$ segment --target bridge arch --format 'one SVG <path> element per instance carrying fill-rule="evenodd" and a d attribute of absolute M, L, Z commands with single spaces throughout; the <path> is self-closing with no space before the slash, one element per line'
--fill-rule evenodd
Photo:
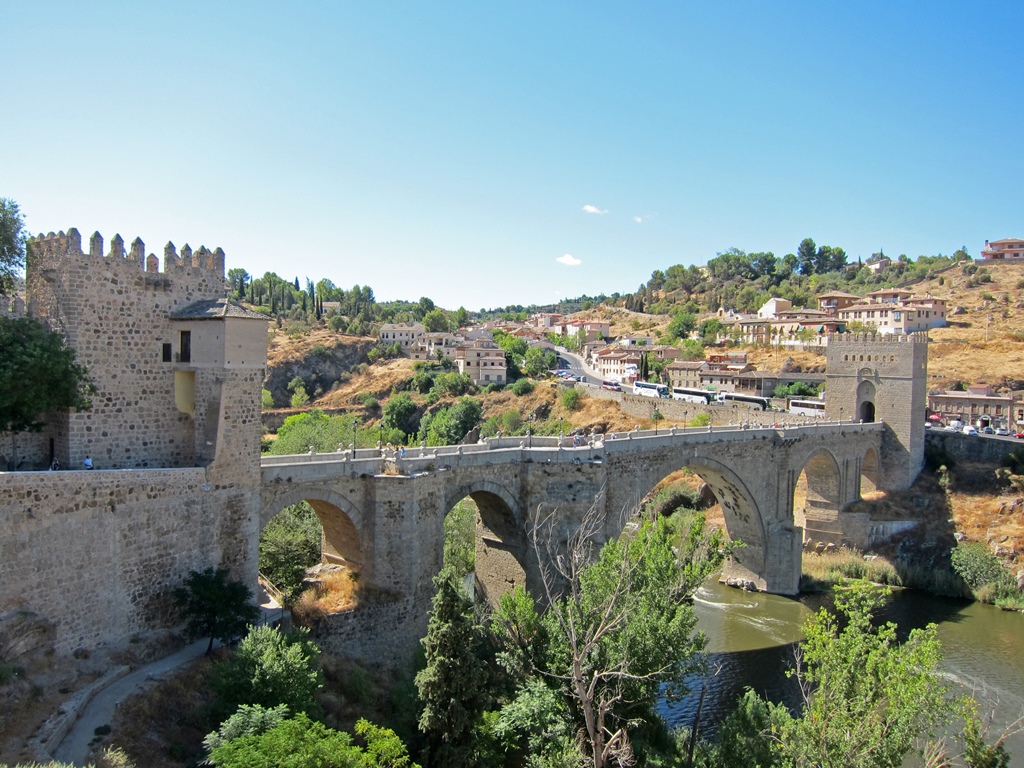
<path fill-rule="evenodd" d="M 260 514 L 260 528 L 261 532 L 275 514 L 286 507 L 304 501 L 310 505 L 316 513 L 323 529 L 322 550 L 324 560 L 344 565 L 360 573 L 361 578 L 372 579 L 373 558 L 367 555 L 367 528 L 361 512 L 354 504 L 343 496 L 328 489 L 304 488 L 300 486 L 288 490 L 264 504 Z"/>
<path fill-rule="evenodd" d="M 880 465 L 878 452 L 874 446 L 869 446 L 860 461 L 859 494 L 862 498 L 866 495 L 875 493 L 880 489 L 879 480 L 879 469 Z"/>
<path fill-rule="evenodd" d="M 479 595 L 495 606 L 502 595 L 518 586 L 527 587 L 527 566 L 529 558 L 526 524 L 519 501 L 507 488 L 493 481 L 480 479 L 454 488 L 445 494 L 444 511 L 445 516 L 463 499 L 470 497 L 476 505 L 478 512 L 475 533 L 475 587 Z"/>
<path fill-rule="evenodd" d="M 838 515 L 843 504 L 842 491 L 842 475 L 839 463 L 831 451 L 819 447 L 794 462 L 794 470 L 799 472 L 791 501 L 794 524 L 804 528 L 804 540 L 822 541 L 840 543 L 843 537 Z"/>
<path fill-rule="evenodd" d="M 690 452 L 673 451 L 668 459 L 663 459 L 651 467 L 637 486 L 638 491 L 646 491 L 638 496 L 638 501 L 650 493 L 662 480 L 680 469 L 687 468 L 697 475 L 707 484 L 722 507 L 727 530 L 731 539 L 743 541 L 744 547 L 737 550 L 733 557 L 734 564 L 741 567 L 728 569 L 744 576 L 754 577 L 765 572 L 769 523 L 765 520 L 756 497 L 737 471 L 724 461 Z"/>

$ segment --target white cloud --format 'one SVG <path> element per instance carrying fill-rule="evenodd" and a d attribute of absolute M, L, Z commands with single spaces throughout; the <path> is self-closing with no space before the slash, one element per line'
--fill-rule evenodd
<path fill-rule="evenodd" d="M 632 221 L 638 224 L 644 223 L 643 222 L 645 217 L 641 216 L 633 216 Z"/>
<path fill-rule="evenodd" d="M 583 261 L 567 253 L 562 256 L 557 258 L 556 261 L 564 265 L 572 267 L 579 266 Z"/>
<path fill-rule="evenodd" d="M 609 211 L 600 209 L 596 206 L 588 204 L 582 207 L 582 209 L 585 213 L 592 214 L 605 214 Z"/>

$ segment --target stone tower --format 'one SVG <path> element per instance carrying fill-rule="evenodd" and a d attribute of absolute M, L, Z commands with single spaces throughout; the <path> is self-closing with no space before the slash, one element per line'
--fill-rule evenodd
<path fill-rule="evenodd" d="M 78 468 L 88 454 L 98 469 L 209 467 L 217 459 L 235 459 L 231 471 L 259 477 L 260 391 L 266 362 L 266 318 L 225 300 L 224 251 L 183 247 L 179 255 L 171 242 L 165 247 L 162 272 L 156 255 L 146 256 L 144 243 L 136 237 L 127 253 L 121 236 L 114 236 L 105 255 L 100 234 L 91 235 L 88 252 L 84 252 L 78 230 L 31 239 L 26 272 L 26 290 L 30 310 L 63 334 L 96 385 L 92 410 L 50 415 L 44 439 L 49 440 L 49 453 L 65 467 Z"/>
<path fill-rule="evenodd" d="M 887 427 L 883 440 L 879 481 L 882 488 L 890 490 L 904 490 L 912 484 L 923 467 L 924 453 L 924 429 L 927 400 L 927 334 L 887 335 L 846 333 L 831 335 L 828 344 L 825 394 L 827 418 L 834 420 L 871 422 L 882 421 Z"/>

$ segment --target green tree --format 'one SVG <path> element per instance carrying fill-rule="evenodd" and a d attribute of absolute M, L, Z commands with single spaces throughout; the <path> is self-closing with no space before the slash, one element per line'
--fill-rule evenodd
<path fill-rule="evenodd" d="M 259 547 L 259 569 L 290 600 L 295 598 L 302 587 L 306 569 L 321 561 L 322 526 L 315 512 L 306 501 L 284 508 L 272 518 L 260 534 Z"/>
<path fill-rule="evenodd" d="M 422 641 L 426 654 L 426 667 L 415 676 L 422 708 L 418 729 L 426 735 L 428 745 L 426 764 L 432 768 L 461 768 L 477 765 L 477 726 L 491 698 L 488 689 L 490 678 L 487 664 L 480 651 L 485 643 L 485 630 L 475 617 L 472 604 L 462 590 L 459 577 L 452 570 L 444 569 L 434 581 L 437 591 L 433 601 L 426 637 Z"/>
<path fill-rule="evenodd" d="M 274 408 L 274 402 L 272 393 L 268 389 L 264 388 L 261 392 L 261 408 L 264 410 L 269 410 Z"/>
<path fill-rule="evenodd" d="M 672 340 L 686 339 L 697 326 L 697 318 L 693 313 L 685 312 L 678 312 L 669 323 L 667 329 L 667 335 Z"/>
<path fill-rule="evenodd" d="M 61 335 L 51 331 L 35 319 L 27 318 L 0 318 L 0 432 L 39 431 L 44 425 L 41 417 L 49 412 L 71 409 L 86 410 L 91 407 L 90 395 L 94 390 L 86 368 L 76 363 L 76 351 L 66 346 Z"/>
<path fill-rule="evenodd" d="M 544 349 L 540 347 L 529 347 L 525 354 L 523 371 L 526 375 L 535 377 L 545 373 L 557 365 L 557 357 L 553 351 Z"/>
<path fill-rule="evenodd" d="M 455 312 L 452 317 L 452 323 L 456 330 L 457 329 L 465 327 L 469 322 L 470 317 L 468 312 L 464 307 L 460 306 Z"/>
<path fill-rule="evenodd" d="M 247 734 L 220 744 L 211 751 L 208 762 L 215 768 L 419 768 L 409 758 L 404 747 L 392 731 L 374 726 L 363 719 L 357 722 L 356 731 L 368 742 L 365 751 L 354 744 L 349 734 L 334 730 L 300 713 L 296 717 L 284 720 L 268 730 L 259 733 Z"/>
<path fill-rule="evenodd" d="M 217 698 L 217 704 L 222 711 L 232 713 L 242 704 L 257 705 L 268 708 L 286 705 L 291 712 L 319 715 L 321 709 L 315 697 L 323 685 L 323 674 L 318 665 L 319 648 L 308 638 L 308 630 L 301 629 L 284 632 L 269 626 L 252 627 L 230 659 L 216 666 L 211 676 L 210 685 Z"/>
<path fill-rule="evenodd" d="M 432 414 L 425 415 L 421 422 L 420 428 L 421 434 L 425 434 L 429 445 L 453 445 L 458 443 L 479 423 L 482 413 L 482 404 L 473 397 L 463 397 L 448 409 L 443 408 Z"/>
<path fill-rule="evenodd" d="M 432 309 L 424 315 L 422 322 L 427 332 L 446 332 L 450 330 L 450 325 L 448 317 L 442 310 L 436 309 Z"/>
<path fill-rule="evenodd" d="M 805 238 L 799 245 L 796 256 L 799 267 L 800 273 L 804 275 L 809 275 L 814 273 L 817 253 L 817 247 L 813 239 L 809 238 Z"/>
<path fill-rule="evenodd" d="M 339 445 L 348 445 L 355 435 L 357 444 L 366 447 L 372 442 L 363 431 L 357 431 L 358 421 L 356 417 L 350 415 L 329 416 L 316 408 L 307 412 L 293 415 L 287 418 L 279 429 L 277 439 L 270 443 L 269 452 L 274 455 L 288 455 L 306 453 L 311 447 L 318 452 L 331 452 L 337 450 Z"/>
<path fill-rule="evenodd" d="M 176 588 L 172 595 L 187 622 L 187 631 L 192 638 L 209 636 L 208 654 L 211 650 L 215 639 L 227 643 L 242 635 L 247 627 L 259 619 L 259 610 L 252 602 L 254 593 L 242 582 L 230 579 L 227 569 L 208 568 L 202 571 L 191 571 L 183 586 Z"/>
<path fill-rule="evenodd" d="M 25 262 L 27 236 L 24 230 L 24 221 L 18 205 L 14 200 L 0 197 L 0 296 L 9 296 L 14 292 L 15 280 L 22 272 Z"/>
<path fill-rule="evenodd" d="M 579 409 L 582 405 L 582 396 L 578 390 L 574 388 L 567 388 L 563 390 L 561 397 L 561 403 L 564 408 L 569 411 L 574 411 Z"/>
<path fill-rule="evenodd" d="M 532 393 L 535 387 L 534 383 L 528 379 L 523 378 L 516 381 L 510 388 L 513 393 L 517 396 L 522 396 Z"/>
<path fill-rule="evenodd" d="M 203 744 L 208 754 L 218 747 L 232 740 L 246 736 L 262 734 L 276 727 L 290 715 L 287 705 L 282 705 L 272 708 L 267 708 L 257 705 L 242 705 L 214 731 L 207 735 L 203 740 Z"/>
<path fill-rule="evenodd" d="M 408 393 L 403 392 L 394 395 L 387 401 L 382 410 L 382 423 L 386 429 L 398 429 L 407 435 L 415 431 L 413 418 L 418 412 L 418 408 Z"/>
<path fill-rule="evenodd" d="M 805 700 L 799 717 L 786 721 L 781 712 L 771 709 L 771 727 L 762 733 L 783 766 L 834 768 L 899 768 L 917 740 L 932 735 L 937 727 L 964 713 L 964 701 L 953 698 L 949 684 L 937 674 L 940 652 L 935 625 L 912 631 L 906 643 L 898 644 L 895 624 L 873 625 L 871 618 L 888 592 L 869 584 L 859 583 L 835 591 L 836 615 L 824 609 L 807 619 L 804 628 L 806 639 L 799 654 L 796 674 Z"/>
<path fill-rule="evenodd" d="M 725 546 L 720 532 L 705 532 L 703 516 L 695 515 L 676 532 L 664 518 L 643 522 L 634 533 L 605 543 L 593 561 L 594 541 L 599 538 L 605 522 L 595 508 L 572 533 L 564 552 L 553 540 L 554 520 L 537 519 L 531 531 L 532 544 L 541 561 L 549 564 L 541 571 L 545 600 L 550 607 L 543 616 L 542 625 L 549 644 L 539 661 L 541 674 L 564 695 L 586 746 L 588 762 L 597 768 L 615 764 L 632 754 L 631 732 L 640 723 L 659 723 L 653 709 L 661 695 L 676 696 L 685 692 L 685 677 L 699 670 L 705 637 L 694 633 L 696 617 L 689 599 L 700 585 L 721 563 Z M 538 662 L 534 653 L 538 621 L 522 606 L 502 628 L 507 636 L 522 640 L 511 645 L 524 658 L 520 663 L 525 669 Z"/>

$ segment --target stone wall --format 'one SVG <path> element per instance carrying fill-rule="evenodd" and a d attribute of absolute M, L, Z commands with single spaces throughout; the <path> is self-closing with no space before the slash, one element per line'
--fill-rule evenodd
<path fill-rule="evenodd" d="M 1011 452 L 1024 452 L 1024 441 L 970 435 L 933 428 L 925 431 L 926 444 L 942 449 L 955 458 L 973 462 L 981 462 L 1000 465 Z"/>
<path fill-rule="evenodd" d="M 806 416 L 793 414 L 786 411 L 763 411 L 734 404 L 724 405 L 704 405 L 677 400 L 645 397 L 627 392 L 619 392 L 577 383 L 576 388 L 585 396 L 618 402 L 622 412 L 639 419 L 650 419 L 655 408 L 663 416 L 665 425 L 677 424 L 683 427 L 701 414 L 707 413 L 715 424 L 737 424 L 743 422 L 762 424 L 804 424 L 810 421 Z M 845 414 L 848 421 L 851 415 Z"/>
<path fill-rule="evenodd" d="M 66 654 L 77 648 L 122 642 L 132 633 L 175 624 L 180 620 L 172 605 L 171 590 L 182 583 L 190 570 L 216 565 L 228 567 L 236 578 L 255 585 L 258 489 L 212 485 L 206 470 L 197 468 L 170 470 L 26 472 L 0 474 L 0 612 L 15 607 L 41 614 L 56 625 L 56 652 Z"/>
<path fill-rule="evenodd" d="M 174 360 L 164 362 L 163 344 L 170 344 L 175 355 L 179 353 L 179 340 L 169 314 L 195 301 L 224 295 L 223 252 L 201 249 L 194 254 L 186 245 L 180 257 L 171 243 L 164 250 L 164 271 L 158 271 L 156 256 L 145 257 L 145 246 L 137 237 L 127 254 L 120 236 L 113 238 L 109 253 L 103 254 L 103 238 L 97 233 L 92 236 L 88 254 L 82 251 L 80 234 L 74 229 L 30 241 L 26 274 L 26 289 L 30 307 L 66 336 L 68 344 L 76 350 L 78 361 L 86 365 L 97 389 L 91 411 L 56 416 L 56 458 L 65 466 L 79 466 L 87 454 L 101 468 L 154 467 L 182 467 L 194 465 L 193 419 L 175 407 Z"/>

